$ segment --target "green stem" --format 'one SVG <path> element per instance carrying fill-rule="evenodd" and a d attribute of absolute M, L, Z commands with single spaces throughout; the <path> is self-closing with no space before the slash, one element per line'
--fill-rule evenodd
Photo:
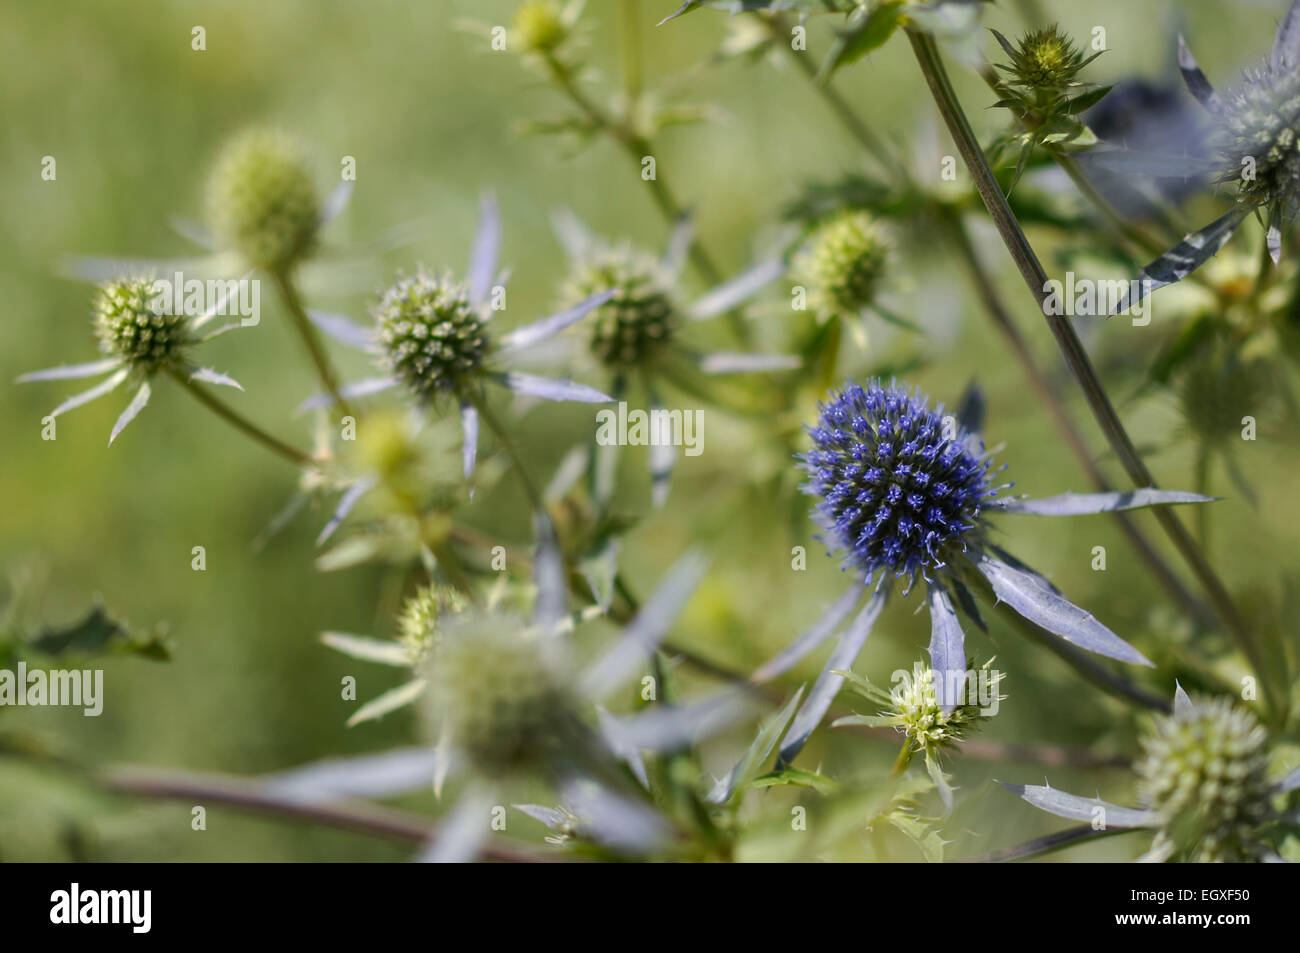
<path fill-rule="evenodd" d="M 342 396 L 338 377 L 326 353 L 318 333 L 307 312 L 291 276 L 286 272 L 278 272 L 273 277 L 278 291 L 287 308 L 293 325 L 303 343 L 323 387 L 332 400 L 340 415 L 347 416 L 352 414 L 350 407 Z"/>
<path fill-rule="evenodd" d="M 1199 443 L 1196 450 L 1194 477 L 1194 492 L 1204 495 L 1209 495 L 1211 454 L 1208 447 L 1205 443 Z M 1197 521 L 1197 533 L 1200 547 L 1204 550 L 1208 550 L 1209 544 L 1209 528 L 1210 506 L 1201 506 L 1196 509 Z"/>
<path fill-rule="evenodd" d="M 222 401 L 194 382 L 181 371 L 173 370 L 169 373 L 178 383 L 201 403 L 223 419 L 264 446 L 298 466 L 313 466 L 316 462 L 309 454 L 290 445 L 270 435 L 238 413 Z"/>
<path fill-rule="evenodd" d="M 829 82 L 816 82 L 817 68 L 805 52 L 794 49 L 790 42 L 790 34 L 787 21 L 779 14 L 767 15 L 758 10 L 756 14 L 765 23 L 775 43 L 788 51 L 796 65 L 812 84 L 817 93 L 850 133 L 898 183 L 908 183 L 909 176 L 906 168 L 883 139 L 875 134 L 861 119 L 852 107 Z"/>
<path fill-rule="evenodd" d="M 947 216 L 955 243 L 984 304 L 986 313 L 1013 353 L 1032 389 L 1048 411 L 1063 439 L 1087 477 L 1098 492 L 1110 492 L 1113 488 L 1101 471 L 1061 400 L 1038 365 L 993 282 L 980 262 L 969 234 L 958 213 L 949 210 Z M 1192 595 L 1128 513 L 1116 511 L 1112 515 L 1126 537 L 1177 606 L 1186 610 L 1193 619 L 1202 624 L 1214 622 L 1206 605 Z"/>
<path fill-rule="evenodd" d="M 911 740 L 909 739 L 904 741 L 901 749 L 891 770 L 891 777 L 899 777 L 908 769 L 913 757 L 913 746 Z"/>
<path fill-rule="evenodd" d="M 1002 239 L 1033 296 L 1109 444 L 1136 488 L 1157 486 L 1114 409 L 1083 346 L 1071 324 L 1063 316 L 1050 314 L 1046 304 L 1051 294 L 1047 275 L 1002 193 L 956 95 L 932 37 L 909 29 L 908 37 L 931 93 Z M 1207 561 L 1184 525 L 1170 507 L 1156 507 L 1153 514 L 1208 595 L 1210 601 L 1246 658 L 1261 678 L 1275 710 L 1280 711 L 1281 699 L 1256 639 L 1237 610 L 1227 590 Z"/>
<path fill-rule="evenodd" d="M 524 488 L 525 494 L 533 510 L 542 513 L 546 513 L 546 506 L 538 486 L 532 479 L 506 427 L 482 396 L 466 393 L 461 395 L 474 406 L 483 422 L 494 435 L 503 450 L 512 462 L 514 469 Z"/>

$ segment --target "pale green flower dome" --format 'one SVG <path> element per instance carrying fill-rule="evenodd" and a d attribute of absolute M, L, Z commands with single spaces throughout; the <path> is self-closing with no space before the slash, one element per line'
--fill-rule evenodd
<path fill-rule="evenodd" d="M 564 21 L 560 5 L 554 0 L 527 0 L 516 8 L 510 33 L 511 42 L 519 49 L 527 52 L 548 53 L 559 47 L 568 36 L 568 27 Z"/>
<path fill-rule="evenodd" d="M 445 624 L 445 617 L 452 617 L 464 611 L 467 606 L 467 600 L 460 592 L 450 587 L 440 586 L 423 586 L 405 603 L 398 619 L 398 637 L 410 654 L 414 665 L 436 648 L 441 625 Z"/>
<path fill-rule="evenodd" d="M 797 279 L 808 287 L 813 308 L 818 312 L 828 314 L 856 314 L 875 299 L 888 265 L 889 249 L 879 227 L 870 214 L 860 211 L 848 211 L 838 215 L 819 226 L 796 262 Z"/>
<path fill-rule="evenodd" d="M 628 246 L 594 249 L 591 254 L 577 263 L 564 292 L 566 304 L 573 305 L 603 291 L 613 290 L 613 297 L 592 312 L 590 349 L 603 365 L 615 369 L 643 366 L 653 361 L 671 341 L 678 322 L 671 295 L 672 278 L 660 261 L 652 255 Z"/>
<path fill-rule="evenodd" d="M 429 664 L 430 700 L 436 731 L 447 732 L 453 746 L 465 754 L 477 770 L 491 776 L 544 770 L 573 748 L 581 735 L 576 709 L 563 672 L 559 671 L 547 642 L 517 617 L 470 613 L 446 624 Z"/>
<path fill-rule="evenodd" d="M 101 349 L 106 355 L 120 358 L 126 365 L 148 372 L 179 362 L 185 349 L 192 341 L 187 316 L 155 310 L 154 280 L 150 278 L 128 278 L 108 281 L 102 284 L 95 295 L 93 310 L 94 329 Z"/>
<path fill-rule="evenodd" d="M 275 132 L 256 130 L 237 139 L 222 152 L 209 186 L 209 202 L 214 228 L 220 239 L 243 256 L 252 265 L 280 274 L 309 254 L 315 246 L 321 215 L 321 202 L 305 155 L 295 140 Z"/>
<path fill-rule="evenodd" d="M 471 304 L 467 287 L 448 276 L 434 277 L 421 272 L 413 276 L 400 279 L 385 292 L 374 311 L 384 364 L 408 390 L 421 399 L 430 399 L 441 393 L 454 392 L 464 378 L 479 369 L 488 350 L 489 343 L 483 320 Z"/>
<path fill-rule="evenodd" d="M 1158 717 L 1152 729 L 1142 738 L 1142 756 L 1136 766 L 1143 802 L 1160 814 L 1162 821 L 1160 840 L 1171 843 L 1183 859 L 1202 861 L 1238 861 L 1255 859 L 1253 834 L 1269 812 L 1267 734 L 1255 715 L 1224 698 L 1196 699 L 1193 705 L 1172 715 Z"/>

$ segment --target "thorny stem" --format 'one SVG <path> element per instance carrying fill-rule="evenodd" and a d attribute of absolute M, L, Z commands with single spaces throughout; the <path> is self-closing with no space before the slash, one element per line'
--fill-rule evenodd
<path fill-rule="evenodd" d="M 635 128 L 630 117 L 614 117 L 591 100 L 579 87 L 569 67 L 552 54 L 545 54 L 543 61 L 553 82 L 569 98 L 597 129 L 608 135 L 622 147 L 639 169 L 644 158 L 654 154 L 650 141 Z M 687 213 L 657 168 L 654 177 L 648 180 L 651 196 L 669 226 L 677 225 Z M 716 286 L 722 282 L 723 274 L 697 238 L 693 236 L 687 252 L 692 265 L 706 284 Z M 752 335 L 739 308 L 726 313 L 733 335 L 743 344 L 748 343 Z"/>
<path fill-rule="evenodd" d="M 909 29 L 907 34 L 920 67 L 936 103 L 1002 239 L 1027 284 L 1111 448 L 1136 487 L 1155 487 L 1155 482 L 1114 409 L 1079 338 L 1070 323 L 1061 316 L 1049 314 L 1045 303 L 1050 295 L 1047 276 L 987 163 L 949 79 L 932 36 Z M 1201 584 L 1234 640 L 1264 683 L 1265 692 L 1275 713 L 1281 713 L 1283 703 L 1256 639 L 1234 605 L 1232 598 L 1177 515 L 1169 507 L 1156 507 L 1153 514 Z"/>
<path fill-rule="evenodd" d="M 197 384 L 179 370 L 171 370 L 170 374 L 177 382 L 200 402 L 229 423 L 264 446 L 298 466 L 313 466 L 316 462 L 309 454 L 290 445 L 270 435 L 238 413 L 218 398 Z"/>
<path fill-rule="evenodd" d="M 130 796 L 181 801 L 187 803 L 218 804 L 290 820 L 337 828 L 413 844 L 428 844 L 437 834 L 437 827 L 421 815 L 359 801 L 323 803 L 311 803 L 276 795 L 256 780 L 239 777 L 126 766 L 118 766 L 95 776 L 96 783 L 105 790 Z M 486 845 L 481 852 L 485 858 L 498 861 L 528 863 L 556 859 L 498 843 Z"/>
<path fill-rule="evenodd" d="M 295 329 L 303 343 L 323 387 L 332 400 L 340 415 L 351 415 L 352 411 L 341 394 L 338 377 L 321 342 L 319 335 L 309 317 L 291 275 L 286 272 L 276 272 L 273 277 L 277 288 L 286 306 Z"/>

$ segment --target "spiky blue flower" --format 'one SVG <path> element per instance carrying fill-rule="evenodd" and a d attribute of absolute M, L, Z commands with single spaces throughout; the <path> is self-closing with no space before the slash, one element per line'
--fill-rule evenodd
<path fill-rule="evenodd" d="M 1149 488 L 1117 493 L 1065 494 L 1038 500 L 996 499 L 1003 487 L 991 484 L 991 462 L 979 437 L 984 398 L 973 386 L 955 414 L 948 415 L 918 390 L 874 380 L 864 386 L 851 381 L 820 405 L 817 423 L 808 428 L 813 447 L 800 458 L 809 478 L 803 489 L 815 498 L 814 517 L 825 529 L 824 541 L 840 552 L 855 581 L 817 621 L 751 677 L 759 683 L 781 675 L 829 639 L 836 644 L 816 683 L 786 730 L 778 760 L 788 764 L 823 719 L 890 596 L 890 578 L 909 576 L 905 597 L 918 574 L 925 580 L 931 621 L 930 666 L 934 673 L 937 704 L 945 712 L 962 703 L 967 657 L 962 617 L 984 628 L 971 589 L 1009 607 L 1045 632 L 1080 648 L 1126 662 L 1151 665 L 1145 657 L 1089 613 L 1071 603 L 1048 580 L 990 541 L 985 511 L 1056 516 L 1078 515 L 1211 500 L 1198 494 Z M 854 611 L 866 592 L 870 595 L 855 616 Z"/>
<path fill-rule="evenodd" d="M 803 489 L 816 498 L 816 516 L 830 535 L 828 541 L 843 553 L 846 566 L 863 571 L 869 579 L 881 569 L 902 576 L 945 566 L 953 551 L 965 551 L 980 532 L 981 508 L 999 492 L 989 481 L 990 463 L 979 440 L 951 417 L 944 418 L 942 404 L 932 410 L 921 393 L 873 381 L 865 387 L 851 382 L 820 406 L 818 423 L 808 429 L 814 448 L 801 457 L 809 477 Z"/>

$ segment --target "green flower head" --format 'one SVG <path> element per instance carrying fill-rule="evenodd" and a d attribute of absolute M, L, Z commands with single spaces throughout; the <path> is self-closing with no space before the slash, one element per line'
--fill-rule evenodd
<path fill-rule="evenodd" d="M 547 54 L 553 52 L 567 39 L 570 29 L 559 4 L 556 0 L 526 0 L 515 9 L 510 34 L 511 39 L 522 51 Z"/>
<path fill-rule="evenodd" d="M 468 604 L 464 595 L 453 588 L 442 586 L 426 586 L 418 589 L 414 596 L 407 600 L 398 618 L 398 634 L 400 640 L 410 653 L 413 663 L 419 662 L 436 648 L 440 627 L 444 622 L 444 616 L 454 616 L 464 612 Z"/>
<path fill-rule="evenodd" d="M 429 695 L 435 725 L 482 773 L 493 776 L 542 771 L 573 746 L 578 724 L 577 708 L 551 650 L 555 647 L 517 617 L 473 613 L 459 616 L 443 629 L 429 664 Z"/>
<path fill-rule="evenodd" d="M 1143 754 L 1136 766 L 1143 801 L 1160 815 L 1161 831 L 1158 840 L 1172 846 L 1177 856 L 1194 861 L 1238 861 L 1254 859 L 1256 851 L 1253 834 L 1269 813 L 1267 735 L 1254 714 L 1224 698 L 1201 698 L 1186 706 L 1176 706 L 1175 714 L 1158 717 L 1141 741 Z"/>
<path fill-rule="evenodd" d="M 310 253 L 314 248 L 321 219 L 321 203 L 307 160 L 297 142 L 281 134 L 257 129 L 233 141 L 221 155 L 209 187 L 209 201 L 216 233 L 226 244 L 240 253 L 250 264 L 274 273 L 284 272 Z"/>
<path fill-rule="evenodd" d="M 888 706 L 880 715 L 880 722 L 897 728 L 912 741 L 916 749 L 932 754 L 954 746 L 979 726 L 982 717 L 980 705 L 968 702 L 954 707 L 946 713 L 938 703 L 935 686 L 935 672 L 921 662 L 916 662 L 910 677 L 899 679 L 890 693 Z M 994 673 L 993 688 L 1000 679 L 999 673 Z"/>
<path fill-rule="evenodd" d="M 179 364 L 184 351 L 192 342 L 188 318 L 183 314 L 169 313 L 158 307 L 153 278 L 137 277 L 107 281 L 100 286 L 94 298 L 93 311 L 94 328 L 101 350 L 107 355 L 119 358 L 128 366 L 150 373 L 166 366 Z"/>
<path fill-rule="evenodd" d="M 1224 355 L 1222 349 L 1212 348 L 1193 362 L 1179 383 L 1178 394 L 1181 412 L 1188 426 L 1195 435 L 1210 445 L 1223 446 L 1241 434 L 1243 416 L 1257 415 L 1268 398 L 1267 388 L 1268 370 L 1260 360 L 1251 361 L 1236 355 Z"/>
<path fill-rule="evenodd" d="M 671 340 L 678 322 L 671 294 L 672 276 L 659 260 L 648 253 L 624 246 L 596 248 L 577 263 L 563 293 L 566 302 L 572 305 L 603 291 L 613 290 L 612 297 L 593 311 L 590 350 L 603 365 L 617 369 L 644 365 L 652 362 Z"/>
<path fill-rule="evenodd" d="M 855 314 L 874 301 L 889 263 L 889 247 L 872 215 L 862 211 L 844 211 L 820 225 L 795 264 L 797 279 L 808 287 L 812 306 L 819 314 Z"/>
<path fill-rule="evenodd" d="M 480 368 L 489 348 L 489 340 L 480 313 L 471 305 L 468 287 L 445 274 L 437 278 L 422 271 L 413 276 L 401 278 L 385 292 L 374 310 L 384 364 L 406 388 L 424 401 L 444 393 L 454 393 L 464 380 Z"/>
<path fill-rule="evenodd" d="M 1013 84 L 1044 91 L 1058 91 L 1072 83 L 1082 68 L 1098 56 L 1099 52 L 1087 57 L 1077 48 L 1069 36 L 1055 25 L 1026 33 L 1014 47 L 995 31 L 995 36 L 1012 61 L 1009 65 L 998 64 L 1010 76 Z"/>

